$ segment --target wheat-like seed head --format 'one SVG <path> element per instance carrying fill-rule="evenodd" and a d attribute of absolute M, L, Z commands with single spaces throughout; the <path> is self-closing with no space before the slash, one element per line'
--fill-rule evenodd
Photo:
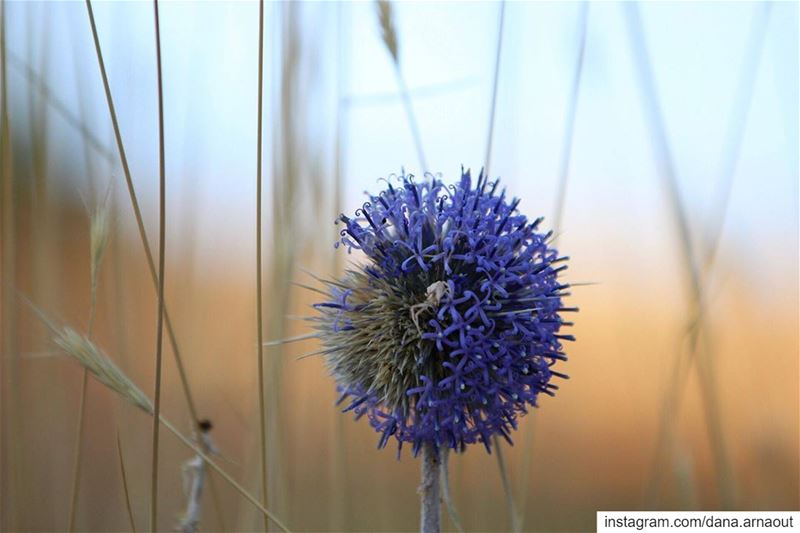
<path fill-rule="evenodd" d="M 395 63 L 398 63 L 398 44 L 397 33 L 394 21 L 392 5 L 389 0 L 376 0 L 380 28 L 382 33 L 382 38 Z"/>
<path fill-rule="evenodd" d="M 109 215 L 107 206 L 103 204 L 96 209 L 91 215 L 90 228 L 91 277 L 93 284 L 95 283 L 101 262 L 108 242 L 109 228 Z"/>
<path fill-rule="evenodd" d="M 56 332 L 52 340 L 66 353 L 75 359 L 101 382 L 146 412 L 152 414 L 153 408 L 151 401 L 124 373 L 117 365 L 86 337 L 78 333 L 70 327 L 66 326 Z"/>

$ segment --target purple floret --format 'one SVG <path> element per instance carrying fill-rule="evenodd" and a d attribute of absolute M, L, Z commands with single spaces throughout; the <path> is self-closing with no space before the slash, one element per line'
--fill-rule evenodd
<path fill-rule="evenodd" d="M 448 187 L 435 177 L 416 184 L 411 176 L 401 175 L 396 186 L 387 180 L 387 188 L 357 210 L 354 218 L 340 217 L 345 226 L 340 243 L 350 251 L 359 249 L 367 258 L 337 281 L 328 283 L 330 300 L 316 305 L 321 314 L 317 322 L 329 366 L 348 406 L 359 418 L 365 415 L 380 434 L 379 447 L 384 447 L 393 436 L 401 444 L 409 442 L 415 455 L 425 442 L 464 451 L 466 445 L 481 442 L 489 452 L 493 435 L 510 441 L 519 416 L 536 404 L 539 393 L 553 395 L 552 377 L 567 377 L 553 370 L 555 363 L 566 360 L 561 343 L 574 337 L 561 334 L 563 312 L 577 310 L 561 306 L 569 286 L 557 280 L 567 261 L 548 242 L 553 233 L 538 230 L 542 218 L 531 221 L 517 211 L 519 199 L 506 199 L 506 191 L 481 175 L 473 188 L 470 171 L 463 172 L 459 183 Z"/>

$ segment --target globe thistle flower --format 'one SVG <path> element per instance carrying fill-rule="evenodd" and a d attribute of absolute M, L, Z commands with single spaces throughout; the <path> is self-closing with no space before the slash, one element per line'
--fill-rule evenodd
<path fill-rule="evenodd" d="M 410 175 L 397 177 L 397 186 L 386 180 L 386 190 L 371 196 L 353 218 L 341 214 L 339 220 L 344 226 L 338 246 L 360 251 L 367 257 L 335 281 L 326 281 L 329 299 L 315 305 L 321 314 L 313 319 L 329 369 L 336 380 L 347 408 L 358 418 L 365 416 L 380 435 L 378 445 L 384 448 L 393 436 L 400 446 L 409 442 L 415 456 L 424 445 L 463 451 L 467 445 L 479 442 L 490 452 L 493 435 L 509 440 L 520 416 L 536 405 L 539 393 L 550 395 L 559 387 L 551 382 L 553 377 L 567 378 L 553 367 L 566 359 L 561 342 L 575 339 L 559 332 L 571 323 L 563 321 L 561 313 L 577 310 L 563 307 L 562 300 L 569 286 L 558 280 L 567 260 L 548 244 L 552 233 L 539 230 L 541 218 L 531 221 L 517 211 L 519 199 L 509 199 L 497 181 L 490 181 L 481 174 L 474 185 L 469 171 L 463 171 L 459 183 L 447 187 L 435 176 L 417 184 Z"/>

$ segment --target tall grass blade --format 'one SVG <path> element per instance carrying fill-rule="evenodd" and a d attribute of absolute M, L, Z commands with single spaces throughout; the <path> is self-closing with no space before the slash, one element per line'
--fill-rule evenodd
<path fill-rule="evenodd" d="M 159 279 L 143 220 L 135 188 L 128 163 L 127 157 L 123 142 L 101 48 L 92 6 L 91 0 L 85 0 L 95 50 L 115 139 L 120 161 L 125 179 L 129 197 L 136 222 L 138 231 L 150 273 L 153 285 L 158 291 Z M 179 347 L 166 302 L 162 301 L 163 307 L 163 319 L 179 376 L 182 388 L 192 420 L 197 424 L 199 419 Z M 214 503 L 217 508 L 217 514 L 221 522 L 224 522 L 222 511 L 213 478 L 210 478 L 209 482 Z"/>
<path fill-rule="evenodd" d="M 17 316 L 13 292 L 8 288 L 16 282 L 16 190 L 13 172 L 13 154 L 8 109 L 8 79 L 6 33 L 7 2 L 0 0 L 0 187 L 1 197 L 0 230 L 0 254 L 0 277 L 8 283 L 0 283 L 2 297 L 0 301 L 3 356 L 0 360 L 2 387 L 0 391 L 0 467 L 0 528 L 6 531 L 17 530 L 19 504 L 16 496 L 19 492 L 18 475 L 21 439 L 9 439 L 10 434 L 19 434 L 19 414 L 17 408 L 19 400 L 17 361 Z"/>
<path fill-rule="evenodd" d="M 129 525 L 133 533 L 136 533 L 135 521 L 132 509 L 131 501 L 123 455 L 122 446 L 119 434 L 117 430 L 116 440 L 120 470 L 125 500 L 127 515 L 129 521 Z"/>
<path fill-rule="evenodd" d="M 33 214 L 31 232 L 31 248 L 32 254 L 31 267 L 33 282 L 33 295 L 54 299 L 58 293 L 54 290 L 52 279 L 45 270 L 45 265 L 52 264 L 50 241 L 51 237 L 51 211 L 48 207 L 49 199 L 48 159 L 49 155 L 49 117 L 43 106 L 38 105 L 32 92 L 29 96 L 28 112 L 31 162 L 30 170 L 33 183 L 31 211 Z M 28 50 L 35 50 L 34 41 L 33 19 L 38 16 L 44 29 L 39 60 L 39 72 L 50 73 L 50 48 L 49 44 L 51 11 L 45 6 L 30 5 L 27 10 L 28 20 L 28 30 L 26 36 Z M 33 10 L 38 7 L 43 13 L 38 14 Z"/>
<path fill-rule="evenodd" d="M 552 228 L 554 236 L 553 242 L 555 246 L 561 231 L 569 173 L 569 164 L 571 159 L 574 136 L 574 128 L 584 60 L 588 22 L 589 1 L 583 1 L 579 8 L 577 28 L 578 43 L 577 52 L 565 116 L 565 129 L 561 149 L 557 191 Z M 527 424 L 527 430 L 524 438 L 520 489 L 520 496 L 521 506 L 518 523 L 517 533 L 523 529 L 526 514 L 530 472 L 533 453 L 535 418 L 531 418 Z"/>
<path fill-rule="evenodd" d="M 484 172 L 486 176 L 490 176 L 490 167 L 493 143 L 497 98 L 497 94 L 499 82 L 505 12 L 505 0 L 501 0 L 499 7 L 497 38 L 493 80 L 486 148 L 484 163 Z M 511 528 L 516 529 L 518 518 L 509 476 L 502 454 L 499 441 L 495 435 L 494 440 L 495 455 L 508 507 Z"/>
<path fill-rule="evenodd" d="M 130 171 L 113 100 L 103 58 L 93 12 L 91 0 L 85 0 L 100 71 L 120 160 L 137 226 L 147 261 L 154 287 L 158 289 L 159 279 L 143 220 L 135 188 Z M 191 393 L 175 335 L 168 311 L 165 304 L 164 313 L 164 319 L 172 349 L 189 409 L 195 422 L 198 421 L 195 405 Z"/>
<path fill-rule="evenodd" d="M 409 90 L 399 60 L 399 43 L 397 31 L 394 19 L 393 4 L 388 0 L 376 0 L 376 8 L 382 39 L 387 50 L 391 57 L 398 85 L 403 101 L 404 107 L 421 168 L 421 174 L 426 173 L 429 169 L 425 156 L 420 130 L 414 112 Z"/>
<path fill-rule="evenodd" d="M 95 208 L 90 218 L 90 303 L 87 333 L 87 338 L 92 339 L 96 312 L 97 290 L 97 281 L 101 263 L 108 241 L 108 226 L 107 195 L 103 204 Z M 76 441 L 74 451 L 72 487 L 68 525 L 68 529 L 71 533 L 75 528 L 76 512 L 79 492 L 84 428 L 85 406 L 87 397 L 88 373 L 85 369 L 82 374 L 81 387 L 78 415 L 76 426 Z"/>
<path fill-rule="evenodd" d="M 712 272 L 727 212 L 728 205 L 733 185 L 734 173 L 740 150 L 761 58 L 772 4 L 763 3 L 756 6 L 746 47 L 738 84 L 736 91 L 725 138 L 719 183 L 719 191 L 714 197 L 718 199 L 712 211 L 710 232 L 704 256 L 703 270 L 700 274 L 706 284 Z M 660 459 L 665 453 L 672 439 L 672 420 L 669 416 L 669 407 L 679 401 L 689 374 L 689 362 L 682 359 L 676 360 L 669 382 L 668 391 L 663 401 L 663 413 L 659 432 L 658 447 L 656 451 L 647 499 L 651 506 L 655 500 L 663 469 L 660 465 Z M 694 350 L 699 332 L 701 316 L 699 312 L 689 323 L 690 349 Z"/>
<path fill-rule="evenodd" d="M 705 297 L 698 262 L 692 247 L 689 222 L 678 185 L 675 168 L 666 133 L 666 127 L 661 110 L 645 39 L 638 4 L 630 3 L 624 5 L 636 73 L 642 94 L 645 114 L 650 130 L 658 171 L 666 189 L 676 229 L 685 270 L 689 279 L 690 324 L 695 321 L 695 326 L 690 328 L 689 363 L 697 362 L 706 422 L 713 454 L 717 484 L 723 508 L 732 508 L 734 495 L 732 474 L 721 419 L 713 367 L 714 356 L 708 343 L 708 327 L 704 320 Z M 661 451 L 666 448 L 670 439 L 674 413 L 678 412 L 683 386 L 680 382 L 670 384 L 666 398 L 675 403 L 663 404 L 660 426 L 660 434 L 657 446 Z M 699 352 L 698 343 L 701 329 L 705 329 L 705 353 Z M 657 489 L 657 482 L 651 482 L 651 493 Z M 682 364 L 679 355 L 676 359 L 676 369 Z M 680 370 L 672 375 L 680 376 Z"/>
<path fill-rule="evenodd" d="M 345 159 L 347 114 L 348 110 L 344 102 L 346 96 L 345 83 L 346 79 L 344 43 L 346 35 L 344 25 L 344 10 L 348 4 L 336 1 L 336 47 L 337 51 L 336 64 L 336 131 L 334 143 L 333 211 L 331 219 L 335 220 L 343 210 L 343 193 L 345 185 Z M 332 497 L 329 527 L 332 531 L 341 531 L 349 529 L 348 515 L 349 497 L 347 473 L 348 472 L 346 446 L 344 416 L 335 416 L 332 422 L 332 434 L 331 439 L 333 448 L 330 475 L 330 493 Z M 331 275 L 338 278 L 342 270 L 342 254 L 334 252 L 331 255 Z M 338 237 L 338 233 L 331 236 L 333 241 Z M 313 291 L 317 290 L 309 287 Z"/>
<path fill-rule="evenodd" d="M 499 11 L 497 39 L 492 91 L 486 149 L 484 160 L 484 171 L 487 178 L 490 176 L 490 167 L 493 143 L 497 95 L 499 79 L 503 37 L 503 33 L 505 9 L 505 0 L 499 2 Z"/>
<path fill-rule="evenodd" d="M 153 1 L 156 48 L 157 72 L 159 156 L 159 233 L 158 298 L 156 352 L 155 363 L 154 409 L 152 448 L 150 531 L 157 531 L 159 442 L 161 385 L 164 305 L 166 226 L 166 191 L 163 92 L 161 48 L 158 0 Z"/>
<path fill-rule="evenodd" d="M 270 276 L 271 295 L 267 326 L 268 338 L 279 339 L 285 337 L 286 323 L 285 315 L 291 304 L 291 292 L 289 284 L 294 266 L 296 242 L 290 236 L 296 234 L 296 206 L 302 184 L 302 161 L 308 161 L 308 154 L 303 152 L 304 144 L 298 141 L 298 133 L 303 126 L 303 97 L 305 88 L 302 81 L 301 65 L 303 54 L 303 41 L 301 37 L 300 6 L 294 3 L 280 3 L 277 12 L 280 28 L 279 83 L 278 109 L 274 115 L 274 131 L 271 228 L 272 232 Z M 268 506 L 283 514 L 289 513 L 285 459 L 281 418 L 282 414 L 281 404 L 283 369 L 283 351 L 281 343 L 268 343 L 264 345 L 271 347 L 266 363 Z"/>
<path fill-rule="evenodd" d="M 563 213 L 565 204 L 570 162 L 574 137 L 574 129 L 585 51 L 589 5 L 589 1 L 583 1 L 580 7 L 578 17 L 578 52 L 574 67 L 565 119 L 565 128 L 562 140 L 558 178 L 558 185 L 552 229 L 555 235 L 559 235 L 562 229 Z"/>
<path fill-rule="evenodd" d="M 263 0 L 259 0 L 258 39 L 258 65 L 257 100 L 256 197 L 256 294 L 258 385 L 259 413 L 259 434 L 261 461 L 261 495 L 263 505 L 267 504 L 267 469 L 266 414 L 264 372 L 263 338 L 262 265 L 262 136 L 263 104 L 263 74 L 264 4 Z M 265 517 L 264 530 L 268 530 L 268 524 Z"/>
<path fill-rule="evenodd" d="M 110 162 L 116 161 L 117 157 L 91 130 L 80 116 L 76 116 L 64 102 L 60 100 L 55 92 L 43 78 L 29 65 L 10 51 L 6 51 L 8 65 L 14 68 L 21 73 L 30 86 L 31 92 L 36 92 L 41 100 L 52 108 L 65 122 L 79 133 L 82 140 L 98 154 Z"/>
<path fill-rule="evenodd" d="M 752 19 L 750 32 L 745 49 L 745 54 L 726 131 L 718 185 L 717 202 L 712 211 L 708 247 L 704 259 L 704 272 L 707 276 L 712 269 L 717 255 L 720 239 L 724 226 L 745 130 L 764 47 L 766 34 L 773 2 L 762 2 L 754 6 L 755 12 Z"/>

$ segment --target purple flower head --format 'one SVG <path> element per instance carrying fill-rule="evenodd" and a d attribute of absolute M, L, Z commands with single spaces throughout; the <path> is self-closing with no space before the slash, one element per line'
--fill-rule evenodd
<path fill-rule="evenodd" d="M 360 250 L 368 259 L 347 271 L 340 280 L 326 282 L 330 299 L 315 306 L 321 314 L 314 321 L 323 343 L 328 367 L 337 381 L 347 411 L 353 411 L 357 418 L 366 415 L 373 428 L 380 433 L 379 447 L 384 447 L 393 436 L 401 444 L 409 442 L 415 455 L 425 442 L 462 451 L 469 444 L 480 442 L 490 451 L 491 436 L 501 436 L 510 442 L 519 417 L 536 404 L 538 393 L 553 395 L 557 385 L 551 383 L 551 377 L 568 377 L 554 370 L 555 363 L 566 360 L 561 343 L 574 337 L 561 334 L 563 312 L 576 310 L 561 306 L 569 286 L 557 280 L 566 260 L 548 242 L 553 233 L 538 230 L 542 218 L 530 221 L 516 210 L 520 200 L 507 198 L 504 189 L 480 175 L 474 185 L 469 171 L 463 171 L 459 183 L 447 187 L 435 177 L 416 184 L 410 174 L 401 176 L 357 210 L 354 219 L 341 214 L 341 242 L 349 251 Z"/>

